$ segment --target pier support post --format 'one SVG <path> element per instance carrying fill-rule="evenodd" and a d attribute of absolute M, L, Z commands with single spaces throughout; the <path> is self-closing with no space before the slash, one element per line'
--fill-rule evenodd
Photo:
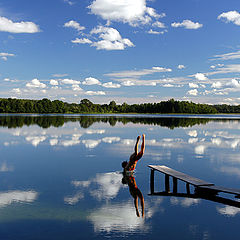
<path fill-rule="evenodd" d="M 152 195 L 154 192 L 154 171 L 156 170 L 152 169 L 151 168 L 150 182 L 150 189 Z"/>
<path fill-rule="evenodd" d="M 190 187 L 189 183 L 186 183 L 186 188 L 187 194 L 190 194 Z"/>
<path fill-rule="evenodd" d="M 169 175 L 165 174 L 165 190 L 168 194 L 170 192 L 170 188 L 169 179 Z"/>
<path fill-rule="evenodd" d="M 177 193 L 177 178 L 173 177 L 173 193 Z"/>

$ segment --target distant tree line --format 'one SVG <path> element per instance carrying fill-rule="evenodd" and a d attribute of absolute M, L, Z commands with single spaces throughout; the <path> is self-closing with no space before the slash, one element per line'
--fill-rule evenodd
<path fill-rule="evenodd" d="M 214 105 L 214 107 L 217 111 L 219 113 L 240 113 L 240 105 L 231 105 L 224 104 L 220 105 Z"/>
<path fill-rule="evenodd" d="M 134 104 L 130 105 L 124 102 L 125 103 L 117 105 L 115 101 L 112 101 L 108 104 L 93 104 L 90 100 L 86 99 L 82 99 L 79 104 L 75 103 L 69 103 L 57 100 L 52 101 L 46 98 L 39 100 L 34 100 L 6 98 L 2 98 L 0 101 L 0 113 L 39 113 L 43 114 L 54 113 L 157 113 L 161 114 L 166 113 L 173 113 L 196 114 L 205 114 L 228 113 L 240 113 L 240 105 L 236 106 L 225 105 L 219 105 L 197 104 L 192 102 L 184 101 L 176 101 L 173 99 L 166 101 L 162 101 L 158 103 L 154 103 Z"/>

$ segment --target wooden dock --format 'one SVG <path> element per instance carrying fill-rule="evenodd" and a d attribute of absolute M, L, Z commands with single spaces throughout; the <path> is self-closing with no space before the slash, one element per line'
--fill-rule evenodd
<path fill-rule="evenodd" d="M 193 185 L 195 188 L 195 195 L 199 195 L 204 194 L 215 196 L 219 193 L 221 192 L 235 195 L 236 198 L 240 198 L 240 189 L 225 188 L 225 187 L 216 186 L 212 183 L 207 182 L 203 180 L 193 177 L 181 172 L 175 170 L 163 165 L 162 166 L 158 165 L 150 165 L 147 167 L 151 168 L 150 183 L 151 194 L 155 194 L 154 187 L 154 175 L 155 171 L 161 172 L 161 173 L 165 174 L 165 193 L 170 193 L 170 187 L 169 178 L 172 177 L 173 181 L 173 189 L 172 193 L 177 195 L 178 180 L 180 180 L 186 183 L 186 191 L 189 196 L 190 194 L 190 185 Z"/>

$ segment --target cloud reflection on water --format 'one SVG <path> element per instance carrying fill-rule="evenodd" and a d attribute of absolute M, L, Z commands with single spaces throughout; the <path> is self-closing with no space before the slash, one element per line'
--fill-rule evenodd
<path fill-rule="evenodd" d="M 8 166 L 6 162 L 3 162 L 0 166 L 0 172 L 11 172 L 15 169 L 11 166 Z"/>
<path fill-rule="evenodd" d="M 219 213 L 226 216 L 233 217 L 238 214 L 240 213 L 240 208 L 238 208 L 231 206 L 227 206 L 223 207 L 218 207 L 216 208 L 218 213 Z"/>
<path fill-rule="evenodd" d="M 162 198 L 157 198 L 152 201 L 146 198 L 145 205 L 145 218 L 140 218 L 136 217 L 135 209 L 134 207 L 133 200 L 127 200 L 122 203 L 107 203 L 91 212 L 88 218 L 93 224 L 95 232 L 99 232 L 103 231 L 110 232 L 114 232 L 112 231 L 126 233 L 133 232 L 141 230 L 141 232 L 149 232 L 152 227 L 147 220 L 153 217 L 157 213 L 164 213 L 164 208 L 161 207 L 163 200 Z"/>
<path fill-rule="evenodd" d="M 75 180 L 70 183 L 76 187 L 74 188 L 80 188 L 80 190 L 78 190 L 76 194 L 75 194 L 71 197 L 63 198 L 65 199 L 79 199 L 77 200 L 83 199 L 83 196 L 84 196 L 82 192 L 87 189 L 87 193 L 96 199 L 100 201 L 103 200 L 108 200 L 112 199 L 116 197 L 119 191 L 122 186 L 121 180 L 122 178 L 122 174 L 118 172 L 111 172 L 107 173 L 97 174 L 95 178 L 90 179 L 86 181 L 79 181 Z M 79 201 L 75 201 L 70 204 L 75 204 Z M 81 198 L 78 198 L 79 194 L 82 196 Z M 68 203 L 68 200 L 64 202 Z"/>
<path fill-rule="evenodd" d="M 194 156 L 199 159 L 205 159 L 205 157 L 216 163 L 220 161 L 226 165 L 218 167 L 219 163 L 213 166 L 216 171 L 233 175 L 238 174 L 238 167 L 235 165 L 240 163 L 238 151 L 240 144 L 240 134 L 238 134 L 240 127 L 239 121 L 228 121 L 223 121 L 209 122 L 207 126 L 203 125 L 181 128 L 174 132 L 174 137 L 168 129 L 169 135 L 163 134 L 156 136 L 154 129 L 158 130 L 160 126 L 151 126 L 149 134 L 146 140 L 146 144 L 151 152 L 147 151 L 146 154 L 154 161 L 169 161 L 174 157 L 178 163 L 183 164 L 187 156 Z M 102 144 L 111 144 L 126 154 L 131 151 L 135 141 L 135 138 L 125 138 L 121 135 L 116 134 L 115 136 L 110 135 L 111 131 L 107 128 L 97 128 L 92 126 L 89 128 L 79 128 L 79 123 L 75 122 L 67 122 L 60 128 L 51 127 L 44 129 L 37 126 L 25 127 L 14 129 L 8 129 L 6 133 L 12 135 L 4 142 L 4 146 L 9 147 L 12 145 L 21 144 L 24 140 L 30 143 L 35 147 L 42 145 L 48 145 L 52 147 L 57 151 L 62 146 L 66 148 L 70 147 L 83 145 L 87 149 L 91 150 L 96 148 Z M 0 128 L 0 132 L 6 132 L 6 129 Z M 181 151 L 176 157 L 176 151 Z M 180 149 L 184 149 L 184 154 Z M 129 125 L 132 129 L 132 124 Z M 128 125 L 123 126 L 128 128 Z"/>
<path fill-rule="evenodd" d="M 135 210 L 132 202 L 128 201 L 120 204 L 107 204 L 102 206 L 101 208 L 97 209 L 90 214 L 88 218 L 93 224 L 94 226 L 94 231 L 97 232 L 105 231 L 110 232 L 114 231 L 119 232 L 129 232 L 138 230 L 147 231 L 150 227 L 145 224 L 145 220 L 141 218 L 137 218 L 135 214 Z"/>
<path fill-rule="evenodd" d="M 69 196 L 64 198 L 64 202 L 70 205 L 74 205 L 84 198 L 84 195 L 88 195 L 96 199 L 100 203 L 104 203 L 99 207 L 92 210 L 87 219 L 93 223 L 95 232 L 99 232 L 103 231 L 110 232 L 114 231 L 117 232 L 125 232 L 141 230 L 142 231 L 148 231 L 150 228 L 150 226 L 146 224 L 145 220 L 152 217 L 157 212 L 164 212 L 164 210 L 161 206 L 163 199 L 159 198 L 152 200 L 148 198 L 145 202 L 145 218 L 140 218 L 136 217 L 136 211 L 134 207 L 133 200 L 126 199 L 122 202 L 115 202 L 121 188 L 123 187 L 128 188 L 122 184 L 122 173 L 116 172 L 111 172 L 107 173 L 98 173 L 94 178 L 87 180 L 83 181 L 79 181 L 75 180 L 70 183 L 78 190 L 73 196 Z"/>
<path fill-rule="evenodd" d="M 18 137 L 25 136 L 25 140 L 29 142 L 35 147 L 42 143 L 47 144 L 47 139 L 50 146 L 61 146 L 68 147 L 81 144 L 81 143 L 87 148 L 94 148 L 101 143 L 120 143 L 126 146 L 134 144 L 134 139 L 123 139 L 119 136 L 110 136 L 106 135 L 101 138 L 84 139 L 84 135 L 101 135 L 106 134 L 106 129 L 85 129 L 76 127 L 76 123 L 67 123 L 56 131 L 54 127 L 47 128 L 44 131 L 40 128 L 35 126 L 30 128 L 24 127 L 20 129 L 11 129 L 9 130 L 15 138 L 12 142 Z M 180 147 L 184 144 L 193 145 L 195 150 L 195 154 L 200 155 L 205 154 L 205 150 L 210 146 L 220 147 L 224 146 L 225 148 L 228 146 L 234 149 L 238 148 L 240 145 L 240 139 L 239 135 L 230 133 L 231 128 L 228 126 L 228 122 L 216 122 L 213 127 L 206 131 L 201 128 L 186 129 L 186 134 L 176 138 L 169 138 L 163 137 L 159 139 L 147 139 L 147 144 L 151 146 L 175 149 L 174 148 Z M 239 121 L 230 122 L 233 124 L 232 130 L 238 128 Z M 5 145 L 11 145 L 11 141 L 7 141 Z M 209 137 L 207 140 L 199 136 Z M 220 127 L 225 130 L 217 131 Z M 190 135 L 190 138 L 185 137 Z M 210 126 L 213 123 L 209 123 Z"/>
<path fill-rule="evenodd" d="M 38 143 L 45 141 L 46 140 L 46 136 L 28 136 L 27 138 L 26 136 L 26 141 L 31 142 L 32 145 L 36 147 L 38 145 L 40 144 Z"/>
<path fill-rule="evenodd" d="M 34 191 L 24 191 L 14 190 L 16 191 L 0 192 L 0 207 L 4 207 L 11 204 L 15 202 L 28 203 L 34 202 L 37 198 L 38 197 L 38 193 Z"/>
<path fill-rule="evenodd" d="M 93 140 L 90 139 L 86 140 L 82 140 L 82 142 L 85 146 L 87 148 L 91 148 L 89 149 L 97 147 L 101 141 L 102 140 Z"/>
<path fill-rule="evenodd" d="M 181 205 L 183 207 L 191 207 L 189 206 L 200 204 L 201 200 L 200 199 L 188 198 L 184 198 L 180 199 L 175 197 L 171 197 L 170 200 L 171 204 L 174 205 Z"/>

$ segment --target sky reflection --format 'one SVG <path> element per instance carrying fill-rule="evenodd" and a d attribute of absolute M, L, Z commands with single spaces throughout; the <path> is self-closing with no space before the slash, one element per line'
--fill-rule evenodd
<path fill-rule="evenodd" d="M 170 227 L 175 229 L 174 239 L 183 234 L 189 234 L 196 239 L 202 239 L 203 236 L 210 237 L 216 232 L 216 225 L 225 224 L 228 218 L 238 224 L 240 215 L 239 208 L 201 199 L 169 196 L 150 196 L 149 177 L 151 171 L 146 167 L 150 164 L 165 165 L 193 176 L 223 186 L 231 188 L 239 188 L 240 166 L 240 121 L 236 120 L 232 121 L 219 120 L 202 123 L 189 123 L 183 119 L 183 125 L 179 125 L 179 120 L 174 127 L 175 120 L 170 120 L 170 125 L 167 119 L 151 122 L 125 120 L 121 122 L 111 120 L 112 125 L 105 119 L 99 122 L 89 118 L 80 123 L 76 121 L 66 121 L 59 127 L 55 127 L 50 124 L 47 128 L 34 125 L 11 128 L 0 127 L 0 150 L 2 154 L 0 161 L 0 202 L 1 214 L 5 209 L 12 208 L 11 212 L 6 211 L 0 220 L 4 223 L 5 215 L 12 221 L 30 219 L 45 221 L 45 220 L 62 221 L 61 224 L 77 225 L 76 232 L 84 231 L 93 231 L 98 236 L 109 236 L 113 233 L 126 235 L 132 232 L 138 239 L 145 234 L 157 237 L 162 231 L 165 235 Z M 128 159 L 133 150 L 136 136 L 146 133 L 146 150 L 142 160 L 138 163 L 135 175 L 137 184 L 143 195 L 145 202 L 145 213 L 144 218 L 137 217 L 133 198 L 130 194 L 128 186 L 122 184 L 121 162 Z M 156 189 L 160 190 L 163 184 L 163 178 L 159 174 L 156 178 Z M 185 190 L 185 186 L 179 185 L 179 190 Z M 232 225 L 231 230 L 237 232 Z M 86 224 L 92 230 L 87 230 Z M 139 213 L 141 208 L 139 203 Z"/>
<path fill-rule="evenodd" d="M 238 152 L 240 145 L 240 123 L 237 119 L 232 121 L 226 120 L 210 122 L 206 125 L 201 125 L 178 129 L 173 136 L 171 133 L 162 135 L 156 135 L 155 133 L 159 127 L 155 126 L 149 127 L 146 141 L 146 145 L 152 150 L 146 153 L 156 161 L 161 161 L 164 159 L 171 159 L 172 152 L 175 152 L 182 148 L 187 152 L 199 159 L 210 155 L 211 161 L 224 161 L 226 166 L 217 167 L 218 163 L 215 167 L 219 171 L 223 173 L 239 175 L 239 163 L 240 155 Z M 123 151 L 127 152 L 131 150 L 135 140 L 135 136 L 131 138 L 127 138 L 117 131 L 113 136 L 108 124 L 101 123 L 101 128 L 95 125 L 85 129 L 79 127 L 79 122 L 68 122 L 59 128 L 51 127 L 44 129 L 38 126 L 34 126 L 28 127 L 24 126 L 21 128 L 9 128 L 11 129 L 0 128 L 0 134 L 4 134 L 5 139 L 1 144 L 6 148 L 11 146 L 29 143 L 34 147 L 49 145 L 57 150 L 57 147 L 65 147 L 82 146 L 90 150 L 98 147 L 103 144 L 110 144 L 114 145 Z M 185 154 L 180 153 L 177 157 L 179 163 L 185 162 Z M 137 128 L 137 126 L 125 124 L 124 128 Z M 227 162 L 223 157 L 227 149 Z M 215 154 L 211 154 L 214 150 Z"/>
<path fill-rule="evenodd" d="M 124 188 L 124 191 L 128 191 L 128 188 L 122 184 L 122 180 L 123 176 L 122 173 L 116 172 L 111 172 L 107 173 L 98 173 L 94 178 L 87 180 L 81 181 L 75 180 L 70 183 L 75 187 L 76 191 L 74 195 L 70 196 L 64 197 L 65 204 L 74 205 L 85 199 L 83 198 L 88 195 L 100 202 L 100 206 L 90 212 L 89 216 L 86 218 L 93 223 L 95 232 L 99 232 L 104 231 L 109 232 L 114 231 L 123 232 L 127 232 L 132 231 L 141 230 L 145 232 L 150 229 L 150 225 L 146 224 L 144 220 L 152 218 L 155 213 L 164 211 L 161 205 L 163 199 L 159 198 L 154 200 L 148 199 L 145 201 L 146 209 L 144 218 L 140 218 L 140 219 L 136 217 L 136 211 L 134 207 L 134 202 L 130 195 L 119 204 L 118 197 L 121 188 Z"/>

